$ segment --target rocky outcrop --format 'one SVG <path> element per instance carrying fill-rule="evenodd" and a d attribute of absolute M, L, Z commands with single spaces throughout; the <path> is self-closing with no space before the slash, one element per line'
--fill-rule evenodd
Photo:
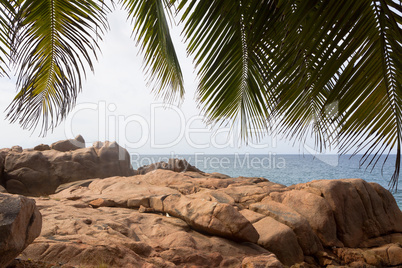
<path fill-rule="evenodd" d="M 400 258 L 402 238 L 402 214 L 391 194 L 379 185 L 358 179 L 332 180 L 323 180 L 287 187 L 259 178 L 232 178 L 219 174 L 210 174 L 192 171 L 176 172 L 169 170 L 158 169 L 143 175 L 88 180 L 82 183 L 61 186 L 60 192 L 47 199 L 41 198 L 37 199 L 45 220 L 41 236 L 23 252 L 23 259 L 42 260 L 69 265 L 96 266 L 101 262 L 116 267 L 277 267 L 287 266 L 304 267 L 348 266 L 361 267 L 402 265 Z"/>
<path fill-rule="evenodd" d="M 156 213 L 141 213 L 135 209 L 111 207 L 99 207 L 94 209 L 81 199 L 74 200 L 60 199 L 51 195 L 50 199 L 41 198 L 37 199 L 38 204 L 44 217 L 44 224 L 41 236 L 23 252 L 20 258 L 25 260 L 42 261 L 79 267 L 98 267 L 102 266 L 113 267 L 188 267 L 194 266 L 199 267 L 240 267 L 243 258 L 263 255 L 272 255 L 269 251 L 251 243 L 236 243 L 231 240 L 198 232 L 192 229 L 184 220 Z M 271 262 L 278 261 L 275 257 L 271 256 Z"/>
<path fill-rule="evenodd" d="M 4 158 L 3 163 L 3 171 L 1 183 L 7 190 L 7 192 L 31 196 L 37 196 L 53 194 L 59 185 L 66 183 L 94 178 L 104 178 L 114 176 L 129 176 L 134 174 L 130 161 L 130 157 L 127 151 L 115 142 L 96 142 L 92 147 L 86 148 L 79 147 L 85 142 L 80 135 L 71 146 L 66 144 L 70 142 L 69 140 L 52 144 L 51 149 L 47 150 L 42 146 L 34 150 L 8 150 L 0 156 Z"/>
<path fill-rule="evenodd" d="M 197 168 L 193 166 L 184 159 L 180 159 L 170 158 L 167 163 L 163 161 L 143 166 L 138 168 L 138 174 L 143 175 L 150 172 L 154 171 L 158 169 L 166 170 L 170 170 L 176 172 L 183 172 L 187 171 L 190 172 L 190 171 L 194 172 L 203 173 L 202 171 Z"/>
<path fill-rule="evenodd" d="M 22 252 L 29 244 L 33 242 L 35 238 L 39 236 L 41 231 L 42 221 L 41 215 L 35 205 L 35 201 L 21 196 L 15 196 L 7 194 L 0 194 L 0 267 L 4 267 Z"/>
<path fill-rule="evenodd" d="M 26 150 L 17 146 L 0 150 L 0 191 L 36 196 L 51 195 L 47 198 L 35 198 L 44 220 L 41 236 L 25 249 L 18 261 L 42 261 L 50 265 L 97 267 L 107 265 L 113 267 L 288 267 L 330 267 L 339 266 L 362 267 L 385 267 L 402 265 L 402 213 L 391 194 L 379 185 L 359 179 L 321 180 L 287 187 L 261 178 L 234 178 L 218 173 L 207 174 L 192 166 L 185 160 L 173 159 L 139 168 L 138 172 L 132 170 L 128 153 L 116 143 L 98 141 L 88 148 L 81 148 L 85 142 L 81 136 L 73 140 L 61 141 L 50 146 L 42 145 Z M 8 216 L 0 216 L 0 221 L 7 220 L 8 224 L 0 225 L 0 237 L 8 240 L 1 245 L 8 262 L 34 239 L 40 217 L 29 199 L 7 195 L 1 196 L 10 206 L 0 206 Z M 8 213 L 7 209 L 21 211 L 24 213 Z M 19 220 L 28 224 L 18 224 Z"/>

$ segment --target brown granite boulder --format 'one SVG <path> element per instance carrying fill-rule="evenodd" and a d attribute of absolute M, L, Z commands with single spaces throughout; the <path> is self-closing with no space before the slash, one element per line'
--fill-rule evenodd
<path fill-rule="evenodd" d="M 318 252 L 324 250 L 319 239 L 311 227 L 307 219 L 300 215 L 293 209 L 283 204 L 273 201 L 267 201 L 264 203 L 257 203 L 250 205 L 250 209 L 261 214 L 268 216 L 285 225 L 291 228 L 293 232 L 296 236 L 298 243 L 300 247 L 303 251 L 304 255 L 312 256 Z"/>
<path fill-rule="evenodd" d="M 286 265 L 291 265 L 297 263 L 302 262 L 304 258 L 303 251 L 298 242 L 296 235 L 291 228 L 284 224 L 270 217 L 265 217 L 260 220 L 254 223 L 253 226 L 258 232 L 259 236 L 258 244 L 276 255 L 281 262 Z"/>
<path fill-rule="evenodd" d="M 42 217 L 35 205 L 35 201 L 22 196 L 17 196 L 6 194 L 0 194 L 0 267 L 4 267 L 16 257 L 30 244 L 34 241 L 34 239 L 40 235 L 42 223 Z"/>
<path fill-rule="evenodd" d="M 382 187 L 375 183 L 368 183 L 361 179 L 343 179 L 341 180 L 326 180 L 314 181 L 304 184 L 299 185 L 297 188 L 304 191 L 314 192 L 326 201 L 333 214 L 334 220 L 326 208 L 321 211 L 315 210 L 317 212 L 316 217 L 327 218 L 330 222 L 327 228 L 332 228 L 331 235 L 327 234 L 329 239 L 333 239 L 334 224 L 337 238 L 346 247 L 358 247 L 367 240 L 393 233 L 402 233 L 402 213 L 391 193 Z M 296 199 L 292 206 L 297 210 L 301 211 L 301 207 L 305 206 L 304 211 L 308 210 L 311 205 L 298 202 Z M 287 194 L 283 193 L 273 195 L 275 200 L 286 200 Z M 316 223 L 312 223 L 313 227 L 318 225 Z M 293 202 L 288 201 L 284 202 L 288 204 Z M 313 191 L 308 189 L 313 187 Z M 310 222 L 313 217 L 309 217 Z M 341 246 L 338 242 L 337 246 Z"/>
<path fill-rule="evenodd" d="M 114 176 L 128 176 L 134 174 L 130 161 L 129 153 L 116 143 L 106 142 L 102 143 L 98 142 L 92 147 L 63 152 L 56 150 L 47 150 L 43 151 L 31 150 L 24 150 L 20 152 L 9 151 L 6 155 L 4 163 L 3 183 L 7 190 L 12 193 L 34 196 L 53 194 L 59 185 L 66 183 L 94 178 L 104 178 Z"/>
<path fill-rule="evenodd" d="M 259 235 L 251 223 L 231 205 L 220 203 L 197 199 L 191 199 L 184 196 L 176 195 L 170 195 L 162 200 L 163 207 L 163 211 L 171 215 L 184 220 L 193 228 L 200 231 L 211 234 L 229 238 L 234 240 L 245 241 L 256 243 L 259 239 Z"/>
<path fill-rule="evenodd" d="M 273 194 L 268 198 L 261 201 L 261 203 L 271 202 L 272 199 L 282 203 L 284 205 L 291 208 L 306 219 L 314 232 L 320 239 L 323 245 L 327 247 L 343 247 L 343 243 L 338 240 L 336 224 L 333 211 L 326 199 L 317 194 L 310 193 L 307 188 L 303 190 L 292 190 Z"/>

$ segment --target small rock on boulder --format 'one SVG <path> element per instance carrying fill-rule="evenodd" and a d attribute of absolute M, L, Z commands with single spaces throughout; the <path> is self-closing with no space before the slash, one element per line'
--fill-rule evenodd
<path fill-rule="evenodd" d="M 35 201 L 22 196 L 16 196 L 5 194 L 0 194 L 0 267 L 4 267 L 16 257 L 30 244 L 34 241 L 34 239 L 40 235 L 42 223 L 42 218 L 40 213 L 35 204 Z"/>
<path fill-rule="evenodd" d="M 49 145 L 45 144 L 41 144 L 36 146 L 35 145 L 34 150 L 38 151 L 42 151 L 49 150 L 51 149 Z"/>
<path fill-rule="evenodd" d="M 138 173 L 141 174 L 145 174 L 153 171 L 158 169 L 169 170 L 176 172 L 183 172 L 187 171 L 189 172 L 191 171 L 195 172 L 204 173 L 201 171 L 193 166 L 185 160 L 183 159 L 175 159 L 171 158 L 173 159 L 169 159 L 168 163 L 164 162 L 159 162 L 144 166 L 138 168 Z"/>
<path fill-rule="evenodd" d="M 76 150 L 81 148 L 85 148 L 85 141 L 81 135 L 78 135 L 75 139 L 71 139 L 59 141 L 52 144 L 51 144 L 50 148 L 59 151 L 64 152 Z"/>
<path fill-rule="evenodd" d="M 13 146 L 12 148 L 11 146 L 11 151 L 14 152 L 21 153 L 23 150 L 24 149 L 20 146 Z"/>

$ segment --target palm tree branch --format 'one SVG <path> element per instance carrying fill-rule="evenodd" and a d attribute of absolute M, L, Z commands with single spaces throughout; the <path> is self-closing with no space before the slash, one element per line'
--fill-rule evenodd
<path fill-rule="evenodd" d="M 148 81 L 153 84 L 153 90 L 157 95 L 162 97 L 165 101 L 170 102 L 174 101 L 177 97 L 182 98 L 184 94 L 183 78 L 181 69 L 171 37 L 165 9 L 168 16 L 172 17 L 171 10 L 171 3 L 167 0 L 152 0 L 148 1 L 130 0 L 122 0 L 121 2 L 128 13 L 129 19 L 131 19 L 134 25 L 133 32 L 137 40 L 137 44 L 141 44 L 141 49 L 145 57 L 144 61 L 146 73 L 148 76 Z"/>
<path fill-rule="evenodd" d="M 42 129 L 41 133 L 45 134 L 47 130 L 52 129 L 64 118 L 74 105 L 77 95 L 82 86 L 82 75 L 86 75 L 84 60 L 89 67 L 93 71 L 92 57 L 96 57 L 96 52 L 99 48 L 96 41 L 107 27 L 105 7 L 102 1 L 68 1 L 64 0 L 38 1 L 31 0 L 22 2 L 18 7 L 16 27 L 13 38 L 13 49 L 11 57 L 18 71 L 17 86 L 20 90 L 8 108 L 8 117 L 12 123 L 17 121 L 25 128 L 31 129 L 40 124 Z"/>

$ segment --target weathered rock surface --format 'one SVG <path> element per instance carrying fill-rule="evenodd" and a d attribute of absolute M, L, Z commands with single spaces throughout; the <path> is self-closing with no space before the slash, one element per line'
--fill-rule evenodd
<path fill-rule="evenodd" d="M 23 258 L 77 266 L 97 266 L 100 262 L 117 267 L 277 267 L 284 265 L 302 267 L 349 266 L 353 267 L 388 266 L 402 265 L 400 258 L 402 238 L 402 214 L 391 194 L 377 184 L 368 183 L 360 179 L 323 180 L 287 187 L 259 178 L 231 178 L 227 176 L 193 171 L 177 171 L 157 169 L 142 175 L 89 180 L 60 186 L 59 191 L 48 199 L 38 198 L 37 202 L 44 217 L 44 226 L 41 236 L 23 252 Z"/>
<path fill-rule="evenodd" d="M 25 259 L 38 260 L 80 267 L 98 267 L 102 264 L 114 267 L 187 267 L 193 265 L 199 267 L 241 267 L 242 258 L 258 256 L 262 254 L 269 255 L 268 251 L 252 243 L 236 243 L 230 240 L 216 236 L 210 236 L 195 231 L 183 220 L 173 217 L 167 217 L 163 214 L 149 213 L 140 213 L 136 210 L 127 208 L 101 207 L 94 209 L 82 200 L 55 199 L 52 195 L 50 199 L 38 198 L 37 202 L 44 217 L 44 224 L 41 236 L 22 253 L 21 258 Z M 271 256 L 273 262 L 275 258 Z"/>
<path fill-rule="evenodd" d="M 376 183 L 368 183 L 361 179 L 343 179 L 341 180 L 323 180 L 310 182 L 305 184 L 297 185 L 297 188 L 303 191 L 310 191 L 321 196 L 326 201 L 332 212 L 335 222 L 327 225 L 332 226 L 336 225 L 336 235 L 338 239 L 346 247 L 358 247 L 363 243 L 369 239 L 383 236 L 392 233 L 402 233 L 402 214 L 391 193 Z M 329 211 L 323 209 L 322 212 L 316 211 L 316 216 L 323 219 L 328 218 Z M 286 194 L 279 193 L 275 195 L 275 199 L 279 201 L 286 199 Z M 294 206 L 296 211 L 298 206 Z M 334 245 L 338 247 L 343 245 Z M 332 232 L 331 236 L 335 235 Z"/>
<path fill-rule="evenodd" d="M 274 268 L 281 268 L 284 266 L 277 259 L 274 254 L 269 254 L 271 255 L 261 255 L 254 257 L 247 257 L 243 259 L 242 264 L 242 268 L 258 268 L 263 267 L 263 268 L 267 267 Z"/>
<path fill-rule="evenodd" d="M 66 141 L 62 142 L 53 144 L 51 150 L 34 150 L 9 150 L 4 153 L 0 154 L 0 169 L 3 162 L 4 167 L 1 176 L 0 184 L 6 188 L 8 192 L 13 193 L 31 196 L 37 196 L 53 194 L 59 185 L 76 181 L 94 178 L 104 178 L 114 176 L 129 176 L 135 174 L 131 166 L 129 154 L 126 150 L 114 142 L 96 142 L 93 147 L 85 148 L 74 147 L 74 150 L 63 150 L 67 148 L 58 146 L 65 146 Z M 75 139 L 76 142 L 85 144 L 81 136 Z"/>
<path fill-rule="evenodd" d="M 35 201 L 22 196 L 15 196 L 7 194 L 0 194 L 0 267 L 4 267 L 16 257 L 31 243 L 41 234 L 42 219 L 41 215 L 35 205 Z"/>

